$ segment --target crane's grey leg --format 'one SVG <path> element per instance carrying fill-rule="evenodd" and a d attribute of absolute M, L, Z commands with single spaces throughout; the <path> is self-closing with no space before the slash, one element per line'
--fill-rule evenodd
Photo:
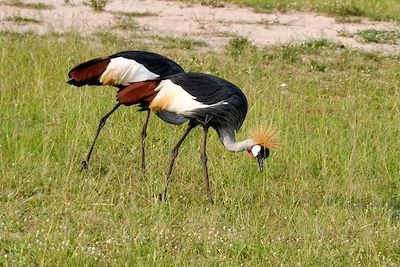
<path fill-rule="evenodd" d="M 101 130 L 105 124 L 105 123 L 108 118 L 114 111 L 118 109 L 121 104 L 119 102 L 113 109 L 102 118 L 100 119 L 96 134 L 89 151 L 87 155 L 85 160 L 81 162 L 83 170 L 84 169 L 88 169 L 89 163 L 89 162 L 93 149 L 98 137 Z"/>
<path fill-rule="evenodd" d="M 142 171 L 145 171 L 145 144 L 147 135 L 146 132 L 150 115 L 150 110 L 147 110 L 146 116 L 144 122 L 141 133 L 141 145 L 142 143 L 141 152 L 141 165 Z"/>
<path fill-rule="evenodd" d="M 191 130 L 197 126 L 197 124 L 190 121 L 188 127 L 183 135 L 176 145 L 174 147 L 171 152 L 170 164 L 166 178 L 166 183 L 164 193 L 159 195 L 160 200 L 164 200 L 165 201 L 167 197 L 167 190 L 170 180 L 170 178 L 175 160 L 178 154 L 180 145 L 182 144 L 184 140 L 187 136 Z"/>
<path fill-rule="evenodd" d="M 203 130 L 201 147 L 200 154 L 200 158 L 203 164 L 204 176 L 205 180 L 205 184 L 209 201 L 213 204 L 213 200 L 211 192 L 210 187 L 208 172 L 207 162 L 206 147 L 207 135 L 208 131 L 208 127 L 207 126 L 203 126 Z"/>

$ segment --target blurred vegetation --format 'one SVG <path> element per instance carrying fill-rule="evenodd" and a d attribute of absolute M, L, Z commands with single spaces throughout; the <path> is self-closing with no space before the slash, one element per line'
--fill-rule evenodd
<path fill-rule="evenodd" d="M 39 35 L 28 33 L 0 32 L 0 39 L 0 209 L 0 266 L 102 266 L 106 265 L 149 266 L 361 266 L 396 266 L 400 264 L 400 188 L 398 156 L 400 152 L 399 126 L 400 78 L 399 56 L 384 55 L 348 49 L 325 40 L 257 49 L 246 39 L 234 37 L 220 53 L 170 45 L 170 40 L 155 39 L 153 43 L 143 43 L 140 36 L 132 35 L 122 38 L 109 31 L 85 38 L 75 33 Z M 144 116 L 133 107 L 120 108 L 107 122 L 93 154 L 90 171 L 80 171 L 80 163 L 86 153 L 100 118 L 115 105 L 115 89 L 110 87 L 71 87 L 66 84 L 68 69 L 83 61 L 124 50 L 150 50 L 172 58 L 188 71 L 207 72 L 224 78 L 241 87 L 249 100 L 249 111 L 245 122 L 238 134 L 238 140 L 246 139 L 252 130 L 261 125 L 272 125 L 280 134 L 281 149 L 271 152 L 263 173 L 258 173 L 256 161 L 242 153 L 232 153 L 225 150 L 214 131 L 210 130 L 208 149 L 210 177 L 216 204 L 211 206 L 207 201 L 199 156 L 200 130 L 193 131 L 183 145 L 173 173 L 169 201 L 160 204 L 153 196 L 162 191 L 170 150 L 184 130 L 184 126 L 168 125 L 153 115 L 150 119 L 147 143 L 148 170 L 145 174 L 140 171 L 140 131 Z"/>

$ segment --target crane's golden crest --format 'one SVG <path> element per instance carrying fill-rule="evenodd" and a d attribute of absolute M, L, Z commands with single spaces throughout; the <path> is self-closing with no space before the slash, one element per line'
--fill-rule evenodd
<path fill-rule="evenodd" d="M 252 133 L 251 137 L 256 143 L 269 149 L 275 149 L 279 147 L 278 138 L 278 137 L 277 133 L 270 128 L 258 128 Z"/>

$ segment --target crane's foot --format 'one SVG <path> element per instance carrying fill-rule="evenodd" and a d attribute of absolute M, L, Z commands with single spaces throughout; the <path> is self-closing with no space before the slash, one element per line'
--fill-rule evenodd
<path fill-rule="evenodd" d="M 89 168 L 89 162 L 86 160 L 85 160 L 81 162 L 82 170 L 88 170 Z"/>
<path fill-rule="evenodd" d="M 167 194 L 162 193 L 158 193 L 160 194 L 154 195 L 154 199 L 155 198 L 160 202 L 165 202 L 167 200 L 166 195 Z"/>

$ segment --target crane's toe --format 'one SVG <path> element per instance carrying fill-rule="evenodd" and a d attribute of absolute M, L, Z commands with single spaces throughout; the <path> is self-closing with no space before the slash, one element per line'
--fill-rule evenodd
<path fill-rule="evenodd" d="M 82 168 L 84 170 L 88 170 L 89 168 L 89 164 L 87 160 L 85 160 L 81 162 Z"/>
<path fill-rule="evenodd" d="M 167 200 L 166 195 L 165 193 L 160 193 L 158 194 L 154 194 L 153 197 L 155 201 L 161 202 L 165 202 Z"/>

